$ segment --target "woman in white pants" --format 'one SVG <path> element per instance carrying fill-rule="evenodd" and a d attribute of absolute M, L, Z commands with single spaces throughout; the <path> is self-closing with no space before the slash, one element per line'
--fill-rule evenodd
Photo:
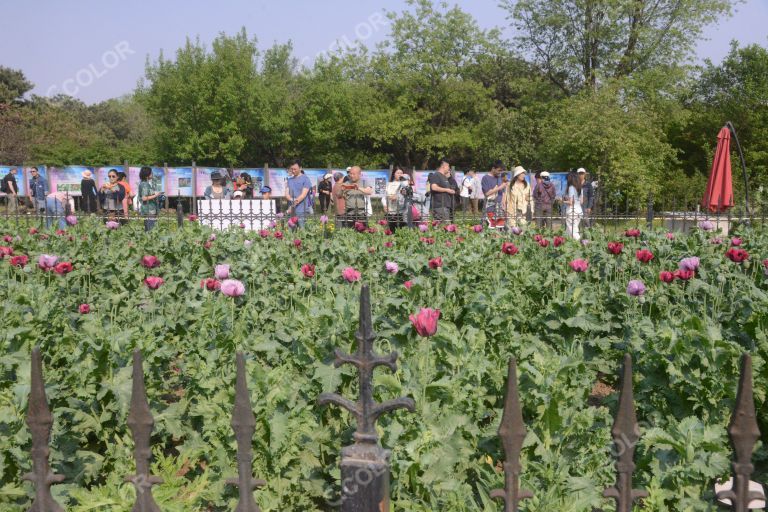
<path fill-rule="evenodd" d="M 580 180 L 576 173 L 571 172 L 567 177 L 567 191 L 563 201 L 567 205 L 566 212 L 566 226 L 567 236 L 576 240 L 580 240 L 579 226 L 583 216 L 583 211 L 582 206 L 583 200 Z"/>

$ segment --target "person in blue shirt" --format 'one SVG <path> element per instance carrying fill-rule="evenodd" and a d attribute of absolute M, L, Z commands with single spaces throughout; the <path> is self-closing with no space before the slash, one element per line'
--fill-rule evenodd
<path fill-rule="evenodd" d="M 298 223 L 299 227 L 303 227 L 305 223 L 306 217 L 309 212 L 308 197 L 312 184 L 308 177 L 302 173 L 302 168 L 300 160 L 294 160 L 288 168 L 289 178 L 287 179 L 286 198 L 288 201 L 288 209 L 286 213 L 287 217 L 298 217 Z"/>
<path fill-rule="evenodd" d="M 46 181 L 39 173 L 39 169 L 35 166 L 30 168 L 31 179 L 29 188 L 34 208 L 38 212 L 42 211 L 46 209 L 46 197 L 48 193 L 48 187 Z"/>

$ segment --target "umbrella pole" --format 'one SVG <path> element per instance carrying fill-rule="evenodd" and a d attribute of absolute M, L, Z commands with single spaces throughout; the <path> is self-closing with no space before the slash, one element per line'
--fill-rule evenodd
<path fill-rule="evenodd" d="M 732 122 L 730 120 L 725 124 L 732 134 L 735 140 L 739 154 L 742 167 L 743 171 L 743 175 L 745 186 L 745 203 L 747 215 L 748 218 L 751 218 L 751 214 L 749 204 L 748 179 L 743 151 L 742 151 L 735 128 Z"/>

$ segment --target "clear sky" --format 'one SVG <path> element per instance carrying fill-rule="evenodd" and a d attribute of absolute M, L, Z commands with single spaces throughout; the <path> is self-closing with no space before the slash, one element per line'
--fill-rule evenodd
<path fill-rule="evenodd" d="M 336 41 L 360 39 L 371 46 L 384 39 L 389 31 L 383 9 L 399 11 L 406 7 L 405 0 L 372 1 L 368 0 L 221 0 L 217 2 L 198 0 L 137 0 L 133 1 L 83 0 L 68 2 L 49 0 L 2 1 L 3 24 L 0 65 L 21 69 L 36 86 L 33 92 L 42 95 L 65 92 L 91 103 L 132 92 L 143 73 L 147 56 L 154 60 L 162 49 L 168 57 L 190 37 L 199 37 L 208 44 L 219 32 L 234 33 L 244 26 L 250 35 L 257 37 L 263 49 L 275 42 L 293 41 L 296 57 L 310 64 L 318 53 L 329 50 Z M 698 45 L 698 59 L 709 58 L 718 63 L 728 51 L 730 40 L 735 39 L 744 44 L 757 43 L 768 46 L 768 0 L 747 0 L 738 6 L 734 17 L 708 29 L 708 39 Z M 455 2 L 474 16 L 482 27 L 507 27 L 506 12 L 499 8 L 497 0 L 463 0 Z M 505 36 L 512 37 L 511 29 L 505 28 Z"/>

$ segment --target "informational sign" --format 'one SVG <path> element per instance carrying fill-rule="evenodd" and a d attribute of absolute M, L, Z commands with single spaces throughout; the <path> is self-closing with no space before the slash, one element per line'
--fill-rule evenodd
<path fill-rule="evenodd" d="M 168 197 L 174 197 L 179 196 L 188 197 L 192 196 L 192 175 L 193 169 L 190 167 L 177 167 L 173 168 L 168 168 L 166 178 L 166 188 Z"/>
<path fill-rule="evenodd" d="M 286 169 L 282 168 L 275 169 L 269 168 L 269 185 L 272 190 L 271 197 L 284 197 L 287 189 L 287 182 L 288 174 Z"/>
<path fill-rule="evenodd" d="M 17 189 L 16 191 L 17 195 L 26 195 L 27 184 L 25 182 L 23 171 L 23 167 L 13 166 L 0 166 L 0 179 L 4 178 L 9 172 L 9 171 L 14 170 L 13 175 L 15 176 Z"/>
<path fill-rule="evenodd" d="M 94 172 L 94 167 L 78 166 L 68 166 L 63 168 L 56 168 L 52 167 L 48 169 L 49 183 L 51 192 L 64 192 L 72 196 L 81 196 L 81 181 L 83 178 L 83 173 L 86 171 Z"/>
<path fill-rule="evenodd" d="M 218 173 L 221 177 L 225 178 L 231 188 L 231 178 L 228 169 L 224 168 L 210 168 L 198 167 L 196 170 L 196 197 L 203 197 L 207 187 L 211 186 L 212 182 L 211 177 L 213 173 Z"/>
<path fill-rule="evenodd" d="M 231 226 L 243 227 L 248 230 L 264 230 L 275 213 L 275 202 L 271 200 L 233 199 L 207 199 L 198 201 L 198 218 L 200 223 L 219 230 L 227 229 Z"/>

